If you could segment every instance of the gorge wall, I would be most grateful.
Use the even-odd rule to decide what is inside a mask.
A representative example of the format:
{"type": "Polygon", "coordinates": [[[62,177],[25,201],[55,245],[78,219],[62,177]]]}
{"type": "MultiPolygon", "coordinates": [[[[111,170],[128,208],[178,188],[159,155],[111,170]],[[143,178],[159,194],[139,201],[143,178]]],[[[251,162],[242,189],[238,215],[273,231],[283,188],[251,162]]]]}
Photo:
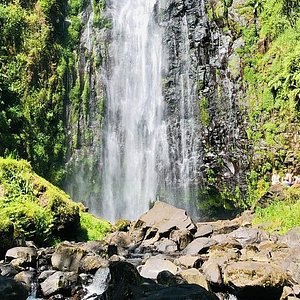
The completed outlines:
{"type": "MultiPolygon", "coordinates": [[[[185,208],[195,215],[200,216],[208,204],[222,207],[231,200],[243,197],[247,188],[246,179],[249,170],[248,145],[245,129],[246,115],[241,101],[244,94],[241,76],[240,59],[236,53],[243,45],[243,40],[227,26],[228,21],[239,22],[234,2],[230,7],[230,15],[225,4],[205,1],[174,1],[162,0],[155,4],[152,16],[162,32],[162,53],[161,80],[163,100],[162,116],[166,132],[167,150],[158,145],[161,157],[156,153],[153,159],[156,188],[148,201],[159,198],[185,208]],[[215,200],[208,202],[204,200],[215,200]]],[[[110,198],[104,208],[101,204],[101,199],[109,181],[101,176],[107,174],[104,156],[112,150],[105,145],[108,141],[103,134],[107,128],[107,118],[109,118],[109,81],[113,73],[112,37],[113,33],[111,15],[113,1],[109,1],[101,7],[101,22],[95,22],[95,3],[87,4],[80,18],[84,24],[81,35],[79,52],[77,58],[78,72],[70,78],[71,84],[82,92],[81,102],[77,108],[71,101],[67,107],[68,125],[68,156],[66,189],[75,200],[82,201],[95,213],[100,215],[117,196],[110,198]]],[[[136,211],[139,204],[134,198],[140,194],[131,194],[133,206],[130,211],[136,211]]],[[[127,178],[120,178],[111,185],[111,192],[119,184],[127,178]]],[[[122,215],[119,213],[113,217],[135,217],[129,214],[122,215]]],[[[125,77],[131,70],[122,70],[121,76],[125,77]]],[[[121,58],[124,47],[113,51],[119,51],[121,58]]],[[[121,171],[112,176],[124,176],[121,171]]],[[[128,208],[119,204],[122,212],[128,208]]],[[[146,190],[141,189],[141,193],[145,194],[146,190]]],[[[122,68],[131,68],[125,64],[122,68]]],[[[128,184],[134,185],[134,180],[128,184]]]]}

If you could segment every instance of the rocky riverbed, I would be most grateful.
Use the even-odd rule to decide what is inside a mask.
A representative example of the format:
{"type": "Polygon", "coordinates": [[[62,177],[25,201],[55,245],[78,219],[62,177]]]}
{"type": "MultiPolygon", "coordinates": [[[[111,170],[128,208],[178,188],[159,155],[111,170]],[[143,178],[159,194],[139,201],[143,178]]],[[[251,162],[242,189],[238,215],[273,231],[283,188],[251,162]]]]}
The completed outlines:
{"type": "Polygon", "coordinates": [[[300,228],[295,228],[283,236],[272,235],[251,225],[252,217],[251,212],[246,212],[236,219],[202,223],[194,223],[184,210],[179,209],[162,202],[156,202],[153,208],[143,215],[136,221],[124,226],[122,230],[110,234],[105,241],[92,241],[84,243],[64,242],[55,247],[37,248],[33,243],[29,242],[22,246],[9,249],[0,264],[0,300],[51,299],[66,299],[70,300],[89,299],[202,299],[273,300],[292,300],[300,298],[300,228]]]}

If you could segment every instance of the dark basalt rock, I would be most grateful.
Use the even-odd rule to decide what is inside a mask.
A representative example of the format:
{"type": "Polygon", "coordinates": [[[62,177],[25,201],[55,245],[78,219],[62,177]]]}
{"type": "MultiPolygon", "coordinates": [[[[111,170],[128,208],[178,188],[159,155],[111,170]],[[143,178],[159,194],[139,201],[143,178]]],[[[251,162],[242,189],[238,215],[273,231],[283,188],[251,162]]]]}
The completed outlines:
{"type": "Polygon", "coordinates": [[[171,300],[175,299],[208,300],[217,300],[218,298],[212,293],[197,285],[191,284],[177,284],[184,281],[183,279],[179,280],[179,277],[170,273],[162,272],[159,277],[159,281],[167,285],[172,285],[168,287],[163,287],[157,284],[152,280],[141,277],[135,268],[131,264],[124,262],[119,262],[111,265],[110,270],[111,278],[108,289],[103,296],[103,299],[126,300],[132,299],[133,300],[167,299],[171,300]]]}
{"type": "Polygon", "coordinates": [[[7,278],[0,276],[0,299],[3,300],[26,300],[28,293],[27,289],[20,283],[19,283],[12,279],[7,278]]]}

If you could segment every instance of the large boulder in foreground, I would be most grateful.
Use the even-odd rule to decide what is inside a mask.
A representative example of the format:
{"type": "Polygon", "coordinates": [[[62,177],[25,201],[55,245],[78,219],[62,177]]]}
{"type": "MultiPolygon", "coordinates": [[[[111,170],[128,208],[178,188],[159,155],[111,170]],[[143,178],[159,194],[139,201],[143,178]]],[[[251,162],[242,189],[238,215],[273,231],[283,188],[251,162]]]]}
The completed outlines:
{"type": "Polygon", "coordinates": [[[224,274],[224,282],[233,287],[238,299],[242,300],[259,299],[270,300],[279,299],[282,293],[283,287],[288,282],[288,277],[285,271],[277,265],[271,262],[243,261],[240,261],[229,264],[225,269],[224,274]]]}
{"type": "Polygon", "coordinates": [[[196,226],[191,219],[183,209],[179,209],[169,204],[159,201],[157,201],[151,209],[140,217],[136,223],[135,228],[142,227],[151,228],[155,228],[160,235],[167,233],[174,229],[182,230],[187,229],[191,231],[196,231],[196,226]]]}
{"type": "Polygon", "coordinates": [[[133,265],[126,262],[119,262],[111,264],[110,268],[110,280],[106,291],[103,296],[106,299],[112,299],[119,300],[117,299],[148,300],[167,299],[178,300],[182,299],[201,300],[219,300],[214,294],[195,284],[180,284],[175,286],[165,287],[154,282],[153,280],[144,278],[140,275],[133,265]]]}
{"type": "Polygon", "coordinates": [[[7,278],[0,276],[0,299],[3,300],[26,300],[28,295],[28,292],[25,287],[21,284],[12,279],[7,278]]]}

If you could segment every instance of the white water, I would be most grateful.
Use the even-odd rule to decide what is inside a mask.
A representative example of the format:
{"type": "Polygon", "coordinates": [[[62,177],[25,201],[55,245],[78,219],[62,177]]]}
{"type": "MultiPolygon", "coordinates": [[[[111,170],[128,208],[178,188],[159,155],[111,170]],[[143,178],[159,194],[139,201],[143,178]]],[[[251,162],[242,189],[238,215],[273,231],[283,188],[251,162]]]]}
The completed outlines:
{"type": "Polygon", "coordinates": [[[94,298],[103,294],[106,290],[108,286],[108,283],[110,279],[110,272],[109,268],[101,268],[99,269],[98,269],[94,276],[93,281],[91,284],[85,287],[87,292],[87,295],[83,298],[85,299],[89,299],[94,298]],[[94,295],[95,297],[91,297],[94,295]]]}
{"type": "Polygon", "coordinates": [[[153,12],[156,0],[111,0],[111,10],[113,22],[111,53],[111,73],[108,77],[108,85],[107,89],[108,99],[106,105],[106,123],[104,131],[104,165],[103,176],[102,209],[101,214],[111,221],[120,218],[133,219],[147,210],[151,201],[155,201],[158,190],[158,174],[163,165],[168,165],[166,126],[163,121],[164,107],[162,96],[161,80],[162,58],[162,39],[161,30],[153,19],[153,12]]]}

